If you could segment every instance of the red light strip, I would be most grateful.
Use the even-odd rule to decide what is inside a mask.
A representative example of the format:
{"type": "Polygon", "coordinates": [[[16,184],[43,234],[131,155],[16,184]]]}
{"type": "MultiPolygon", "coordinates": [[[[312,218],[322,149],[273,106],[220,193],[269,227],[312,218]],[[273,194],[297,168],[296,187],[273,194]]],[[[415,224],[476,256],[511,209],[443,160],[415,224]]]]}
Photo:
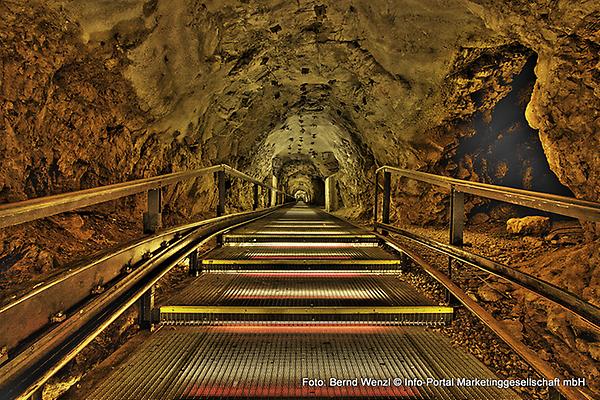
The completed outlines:
{"type": "Polygon", "coordinates": [[[392,331],[398,332],[402,330],[402,327],[398,326],[368,325],[358,324],[326,324],[320,323],[297,325],[286,323],[282,324],[237,324],[215,325],[205,329],[222,333],[253,334],[299,334],[303,335],[312,334],[383,334],[392,331]]]}
{"type": "Polygon", "coordinates": [[[239,273],[239,275],[243,277],[266,278],[328,278],[332,279],[343,278],[352,278],[365,277],[366,275],[362,273],[350,272],[339,272],[333,273],[328,271],[326,272],[247,272],[239,273]]]}
{"type": "Polygon", "coordinates": [[[196,384],[184,392],[184,397],[188,399],[214,397],[254,397],[258,398],[291,397],[295,398],[314,397],[361,397],[368,398],[391,397],[413,397],[419,395],[419,391],[414,387],[403,386],[377,387],[311,387],[305,386],[293,387],[278,385],[274,386],[262,387],[251,386],[247,387],[236,387],[221,385],[213,385],[199,386],[196,384]]]}

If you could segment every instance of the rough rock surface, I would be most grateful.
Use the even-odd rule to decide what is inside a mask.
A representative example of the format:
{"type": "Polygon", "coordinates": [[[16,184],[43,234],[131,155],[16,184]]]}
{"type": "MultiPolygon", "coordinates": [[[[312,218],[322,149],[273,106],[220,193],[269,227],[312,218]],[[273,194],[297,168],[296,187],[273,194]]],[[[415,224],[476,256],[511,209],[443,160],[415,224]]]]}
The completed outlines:
{"type": "MultiPolygon", "coordinates": [[[[600,158],[596,149],[600,148],[600,78],[597,65],[600,61],[600,38],[599,34],[600,6],[595,0],[575,1],[562,0],[556,1],[513,1],[473,0],[472,10],[483,17],[487,26],[498,32],[502,32],[538,53],[536,72],[537,80],[526,115],[531,126],[539,130],[539,135],[550,166],[559,178],[578,197],[594,201],[600,200],[600,173],[600,158]]],[[[600,225],[596,224],[590,231],[600,233],[600,225]]]]}
{"type": "Polygon", "coordinates": [[[521,218],[512,218],[507,220],[506,225],[507,232],[516,235],[522,235],[526,234],[539,236],[548,233],[551,227],[551,222],[549,217],[535,216],[529,216],[521,218]]]}
{"type": "Polygon", "coordinates": [[[124,74],[131,82],[143,109],[153,118],[150,129],[160,135],[164,132],[188,143],[213,162],[223,160],[241,166],[260,178],[268,180],[276,160],[317,164],[321,177],[328,175],[323,166],[332,154],[339,165],[338,179],[344,204],[367,203],[367,186],[374,163],[389,164],[420,168],[438,160],[455,134],[442,131],[422,134],[451,120],[470,116],[477,108],[470,97],[461,95],[496,85],[499,91],[507,91],[502,84],[521,68],[525,60],[524,50],[486,28],[481,19],[467,10],[461,1],[441,2],[406,1],[403,8],[384,1],[375,2],[359,1],[348,3],[330,1],[204,2],[131,1],[117,9],[113,4],[84,1],[63,1],[65,9],[81,24],[83,41],[89,46],[100,49],[118,45],[126,52],[129,61],[124,74]]]}
{"type": "MultiPolygon", "coordinates": [[[[538,129],[551,168],[576,195],[593,200],[599,198],[595,183],[598,160],[589,150],[597,141],[597,43],[596,28],[597,4],[586,0],[574,7],[560,1],[556,8],[545,2],[438,1],[354,1],[350,2],[318,1],[156,1],[100,2],[91,0],[29,1],[8,0],[3,7],[8,16],[3,22],[4,82],[2,89],[5,113],[3,159],[13,160],[0,167],[0,199],[12,200],[177,169],[226,161],[268,182],[273,171],[295,191],[308,185],[283,175],[295,173],[279,167],[287,163],[315,165],[312,189],[330,174],[336,174],[343,204],[369,206],[373,166],[387,164],[445,173],[468,179],[503,181],[516,167],[502,160],[483,167],[471,154],[453,162],[462,138],[479,134],[470,123],[477,112],[489,119],[495,106],[511,92],[511,83],[535,50],[537,54],[536,83],[527,114],[530,124],[538,129]],[[33,149],[31,134],[32,129],[40,136],[33,149]]],[[[444,220],[447,195],[417,183],[397,192],[399,215],[417,223],[444,220]]],[[[531,168],[523,165],[523,186],[531,183],[531,168]]],[[[199,211],[189,205],[185,211],[199,211]]]]}
{"type": "MultiPolygon", "coordinates": [[[[487,309],[497,319],[511,326],[515,335],[522,326],[521,333],[526,344],[537,351],[542,358],[556,366],[568,377],[585,377],[596,398],[600,392],[600,365],[597,361],[597,344],[600,340],[600,333],[586,323],[555,305],[526,290],[479,270],[466,266],[453,270],[453,280],[475,300],[487,309]]],[[[573,235],[570,231],[572,224],[563,222],[552,225],[551,240],[543,240],[541,247],[533,247],[518,237],[507,234],[504,223],[490,221],[466,229],[464,240],[468,250],[500,262],[560,287],[597,306],[600,298],[600,241],[584,242],[581,227],[576,235],[579,239],[576,245],[563,245],[556,239],[573,235]]],[[[424,251],[423,247],[407,242],[409,246],[445,273],[447,266],[447,256],[424,251]]],[[[435,227],[403,226],[408,230],[442,241],[447,240],[447,228],[435,227]]],[[[464,331],[462,335],[478,337],[479,331],[464,331]]],[[[428,293],[436,291],[431,288],[428,293]]]]}
{"type": "MultiPolygon", "coordinates": [[[[199,157],[191,157],[191,148],[170,138],[159,139],[146,130],[150,119],[139,109],[137,97],[129,82],[122,74],[128,62],[122,49],[115,45],[103,52],[85,46],[81,41],[79,27],[64,12],[54,11],[33,0],[24,6],[20,1],[9,1],[0,3],[1,22],[0,29],[0,68],[1,72],[0,105],[3,111],[0,131],[0,201],[6,202],[102,185],[202,165],[204,161],[199,157]]],[[[204,191],[203,196],[211,197],[210,192],[204,191]]]]}

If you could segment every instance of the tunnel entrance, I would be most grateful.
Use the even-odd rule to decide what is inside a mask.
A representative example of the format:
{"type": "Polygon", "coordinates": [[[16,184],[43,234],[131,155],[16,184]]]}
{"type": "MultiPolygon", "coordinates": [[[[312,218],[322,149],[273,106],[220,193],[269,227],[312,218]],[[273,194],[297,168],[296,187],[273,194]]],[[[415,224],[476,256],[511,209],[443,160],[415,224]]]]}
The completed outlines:
{"type": "Polygon", "coordinates": [[[308,194],[303,190],[299,190],[295,192],[294,197],[297,201],[301,201],[305,203],[310,203],[310,198],[308,194]]]}
{"type": "MultiPolygon", "coordinates": [[[[301,109],[291,113],[279,124],[273,127],[260,144],[256,153],[265,155],[264,159],[271,161],[253,165],[258,168],[257,175],[262,175],[265,181],[271,181],[270,175],[274,176],[274,181],[289,193],[297,193],[303,191],[310,204],[317,206],[325,206],[325,179],[335,174],[335,196],[340,198],[335,204],[352,204],[357,192],[365,190],[368,186],[367,172],[371,166],[372,155],[366,151],[363,144],[347,127],[334,110],[313,110],[302,106],[301,109]]],[[[324,85],[307,85],[301,86],[308,91],[324,85]]],[[[353,204],[360,205],[359,201],[353,204]]]]}

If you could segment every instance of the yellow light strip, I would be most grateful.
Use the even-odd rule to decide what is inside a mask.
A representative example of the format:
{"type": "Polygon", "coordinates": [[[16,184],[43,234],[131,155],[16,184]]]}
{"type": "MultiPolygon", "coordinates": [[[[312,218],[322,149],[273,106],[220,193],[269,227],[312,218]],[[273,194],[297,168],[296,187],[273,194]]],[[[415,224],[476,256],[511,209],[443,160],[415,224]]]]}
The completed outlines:
{"type": "MultiPolygon", "coordinates": [[[[266,234],[262,232],[261,233],[251,234],[234,234],[224,235],[224,239],[241,239],[252,240],[258,238],[271,238],[274,236],[279,236],[278,240],[286,236],[281,232],[276,232],[272,234],[266,234]]],[[[359,235],[361,234],[327,234],[327,238],[336,239],[341,239],[339,238],[348,239],[373,239],[377,238],[373,235],[367,234],[359,235]]],[[[318,237],[326,234],[311,232],[303,232],[301,233],[296,233],[288,236],[297,236],[301,235],[306,236],[313,236],[318,237]]]]}
{"type": "Polygon", "coordinates": [[[440,306],[405,306],[393,307],[395,306],[381,307],[312,307],[258,306],[160,306],[160,313],[183,314],[187,313],[206,314],[317,314],[321,315],[326,314],[453,314],[453,308],[440,306]]]}
{"type": "Polygon", "coordinates": [[[221,259],[207,259],[202,260],[202,264],[209,265],[222,265],[226,264],[233,265],[242,265],[246,264],[253,265],[295,265],[299,264],[306,265],[336,265],[340,264],[345,265],[398,265],[402,262],[399,260],[358,260],[346,259],[342,260],[336,259],[311,259],[307,260],[297,259],[263,259],[261,260],[245,259],[225,260],[221,259]]]}
{"type": "Polygon", "coordinates": [[[345,248],[366,247],[373,248],[380,245],[376,242],[227,242],[222,246],[241,247],[265,247],[269,248],[273,247],[282,248],[345,248]]]}

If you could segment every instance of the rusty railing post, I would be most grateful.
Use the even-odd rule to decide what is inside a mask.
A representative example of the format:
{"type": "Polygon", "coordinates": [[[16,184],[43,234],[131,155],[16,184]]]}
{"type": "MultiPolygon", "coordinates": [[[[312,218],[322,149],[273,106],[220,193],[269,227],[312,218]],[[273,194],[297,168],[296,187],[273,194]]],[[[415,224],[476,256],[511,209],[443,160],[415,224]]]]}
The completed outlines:
{"type": "MultiPolygon", "coordinates": [[[[390,220],[390,212],[391,190],[391,172],[387,171],[384,171],[384,183],[383,192],[382,215],[382,223],[389,224],[390,220]]],[[[382,234],[386,235],[390,234],[386,231],[383,231],[382,234]]]]}
{"type": "Polygon", "coordinates": [[[252,209],[254,210],[258,209],[259,193],[259,185],[255,183],[253,185],[253,204],[252,209]]]}
{"type": "Polygon", "coordinates": [[[152,234],[157,232],[161,228],[162,224],[162,192],[160,188],[148,190],[147,195],[147,212],[144,213],[143,218],[143,230],[145,234],[152,234]]]}
{"type": "MultiPolygon", "coordinates": [[[[464,193],[458,191],[452,186],[450,198],[450,207],[449,244],[462,247],[463,243],[463,237],[465,213],[464,208],[464,193]]],[[[448,259],[448,277],[452,279],[452,270],[453,258],[449,256],[448,259]]],[[[446,296],[449,303],[455,303],[455,299],[446,290],[446,296]]]]}

